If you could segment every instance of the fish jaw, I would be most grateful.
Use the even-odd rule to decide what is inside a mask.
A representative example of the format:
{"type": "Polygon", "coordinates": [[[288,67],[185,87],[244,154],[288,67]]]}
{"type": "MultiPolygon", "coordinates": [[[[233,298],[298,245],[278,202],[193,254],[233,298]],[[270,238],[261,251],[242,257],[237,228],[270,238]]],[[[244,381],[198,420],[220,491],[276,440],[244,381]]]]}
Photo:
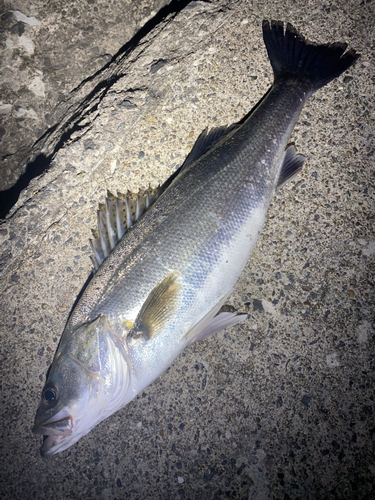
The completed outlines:
{"type": "Polygon", "coordinates": [[[43,423],[35,423],[32,432],[36,434],[39,434],[55,436],[60,436],[64,437],[72,434],[73,424],[73,420],[72,416],[68,414],[66,409],[64,408],[57,414],[43,423]]]}
{"type": "Polygon", "coordinates": [[[62,441],[64,439],[62,435],[57,437],[51,435],[47,436],[48,435],[44,436],[44,440],[42,445],[40,448],[41,457],[46,458],[53,454],[58,452],[58,446],[62,441]]]}
{"type": "Polygon", "coordinates": [[[40,449],[41,455],[45,458],[62,451],[68,448],[77,442],[80,438],[86,434],[98,423],[103,419],[99,418],[95,419],[88,422],[88,419],[76,420],[71,416],[64,419],[51,422],[47,422],[38,426],[37,424],[33,427],[33,432],[39,434],[43,434],[43,443],[40,449]]]}
{"type": "Polygon", "coordinates": [[[43,443],[40,449],[41,454],[44,458],[64,450],[76,443],[80,438],[91,430],[102,419],[100,418],[93,419],[91,415],[90,422],[88,418],[78,419],[74,419],[72,415],[61,419],[58,418],[62,414],[66,414],[68,410],[65,408],[55,416],[55,419],[51,419],[41,424],[35,424],[32,431],[37,434],[43,434],[43,443]]]}
{"type": "Polygon", "coordinates": [[[67,414],[67,410],[63,409],[57,414],[43,423],[35,423],[32,431],[37,434],[43,434],[44,439],[43,444],[40,450],[43,457],[45,457],[56,452],[56,448],[59,443],[63,443],[65,437],[72,435],[74,425],[72,416],[67,414]]]}
{"type": "Polygon", "coordinates": [[[46,384],[42,393],[42,399],[37,412],[33,433],[45,435],[41,451],[42,456],[46,457],[64,450],[74,444],[100,422],[119,409],[132,398],[131,382],[131,365],[123,345],[119,343],[112,331],[110,323],[106,317],[98,317],[94,321],[82,325],[71,335],[64,337],[57,352],[46,384]],[[86,345],[86,355],[80,355],[81,349],[86,345]],[[52,390],[55,397],[50,401],[52,390]]]}

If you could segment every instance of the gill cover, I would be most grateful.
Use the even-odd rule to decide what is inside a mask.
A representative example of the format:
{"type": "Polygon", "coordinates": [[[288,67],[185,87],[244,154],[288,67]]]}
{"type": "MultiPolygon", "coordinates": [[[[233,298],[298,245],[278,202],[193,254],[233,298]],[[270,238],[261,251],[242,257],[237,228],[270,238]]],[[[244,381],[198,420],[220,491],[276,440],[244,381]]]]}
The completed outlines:
{"type": "Polygon", "coordinates": [[[73,444],[99,422],[121,407],[129,385],[130,370],[128,357],[123,346],[116,338],[106,316],[100,316],[93,321],[82,325],[74,331],[64,335],[55,357],[45,386],[42,392],[42,398],[36,416],[33,432],[48,436],[42,447],[42,455],[50,454],[67,448],[73,444]]]}

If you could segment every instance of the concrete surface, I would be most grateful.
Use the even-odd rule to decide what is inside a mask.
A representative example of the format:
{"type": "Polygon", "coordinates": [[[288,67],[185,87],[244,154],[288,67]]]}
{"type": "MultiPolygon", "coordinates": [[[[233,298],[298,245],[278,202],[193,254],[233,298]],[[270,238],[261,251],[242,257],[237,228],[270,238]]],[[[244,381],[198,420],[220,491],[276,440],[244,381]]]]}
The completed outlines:
{"type": "MultiPolygon", "coordinates": [[[[2,276],[1,281],[1,494],[3,498],[140,499],[371,499],[375,497],[374,351],[374,242],[374,3],[349,1],[261,2],[219,0],[211,3],[173,4],[166,16],[156,14],[133,39],[126,38],[108,51],[114,58],[90,69],[77,63],[74,70],[60,68],[61,77],[67,80],[64,98],[49,117],[50,130],[27,125],[40,140],[27,153],[31,167],[48,166],[48,170],[31,181],[0,228],[2,276]],[[128,406],[100,424],[76,445],[47,461],[38,456],[41,438],[30,433],[43,384],[71,307],[92,270],[88,243],[98,201],[103,201],[107,190],[124,192],[164,181],[181,163],[203,128],[236,121],[249,111],[268,89],[273,77],[260,34],[262,18],[276,18],[293,23],[307,38],[319,42],[346,41],[363,56],[356,66],[311,98],[292,136],[298,150],[309,158],[301,175],[276,196],[258,244],[229,303],[249,312],[248,322],[188,348],[165,373],[128,406]]],[[[73,10],[66,16],[49,17],[55,10],[35,1],[22,11],[22,1],[5,5],[48,26],[62,55],[69,51],[73,10]]],[[[81,51],[82,57],[112,30],[100,25],[106,4],[74,2],[79,12],[89,12],[98,27],[95,35],[81,51]]],[[[34,96],[33,111],[58,103],[57,87],[43,75],[45,96],[34,96]]],[[[123,2],[110,3],[111,18],[123,15],[123,2]]],[[[25,152],[31,143],[25,131],[25,152]]]]}

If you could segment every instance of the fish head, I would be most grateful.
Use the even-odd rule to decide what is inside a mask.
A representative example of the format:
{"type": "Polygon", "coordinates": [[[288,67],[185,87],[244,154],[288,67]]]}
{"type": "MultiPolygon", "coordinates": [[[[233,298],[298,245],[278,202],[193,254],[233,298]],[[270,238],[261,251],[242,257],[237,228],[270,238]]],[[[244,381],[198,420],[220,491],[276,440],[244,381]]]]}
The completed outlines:
{"type": "Polygon", "coordinates": [[[64,332],[45,384],[32,432],[45,435],[41,451],[42,456],[47,456],[64,450],[75,443],[101,421],[120,408],[129,401],[130,378],[131,374],[130,361],[123,343],[117,339],[106,316],[100,316],[93,321],[80,325],[72,331],[68,330],[64,332]]]}

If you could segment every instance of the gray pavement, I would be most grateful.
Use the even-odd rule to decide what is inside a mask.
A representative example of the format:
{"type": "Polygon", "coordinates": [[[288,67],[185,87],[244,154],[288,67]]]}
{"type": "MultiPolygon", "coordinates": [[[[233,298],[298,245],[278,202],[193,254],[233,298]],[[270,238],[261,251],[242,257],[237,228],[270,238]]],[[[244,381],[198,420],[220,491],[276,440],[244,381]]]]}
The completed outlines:
{"type": "Polygon", "coordinates": [[[2,190],[14,184],[30,162],[33,168],[48,164],[48,170],[32,180],[0,227],[1,297],[1,496],[8,499],[171,499],[375,499],[374,345],[375,341],[374,126],[374,3],[350,1],[227,1],[176,3],[157,15],[164,3],[87,1],[60,7],[55,2],[7,2],[4,10],[2,91],[3,143],[8,167],[2,169],[2,190]],[[95,211],[108,190],[124,192],[162,183],[180,166],[202,129],[239,121],[259,100],[272,82],[272,72],[262,40],[261,25],[263,18],[290,21],[310,40],[321,42],[345,41],[363,56],[354,67],[310,99],[291,138],[299,152],[309,157],[301,174],[276,195],[255,250],[228,303],[249,313],[248,321],[188,348],[159,379],[122,410],[110,417],[66,451],[45,461],[38,455],[42,437],[30,433],[42,387],[72,305],[91,272],[89,238],[95,225],[95,211]]]}

